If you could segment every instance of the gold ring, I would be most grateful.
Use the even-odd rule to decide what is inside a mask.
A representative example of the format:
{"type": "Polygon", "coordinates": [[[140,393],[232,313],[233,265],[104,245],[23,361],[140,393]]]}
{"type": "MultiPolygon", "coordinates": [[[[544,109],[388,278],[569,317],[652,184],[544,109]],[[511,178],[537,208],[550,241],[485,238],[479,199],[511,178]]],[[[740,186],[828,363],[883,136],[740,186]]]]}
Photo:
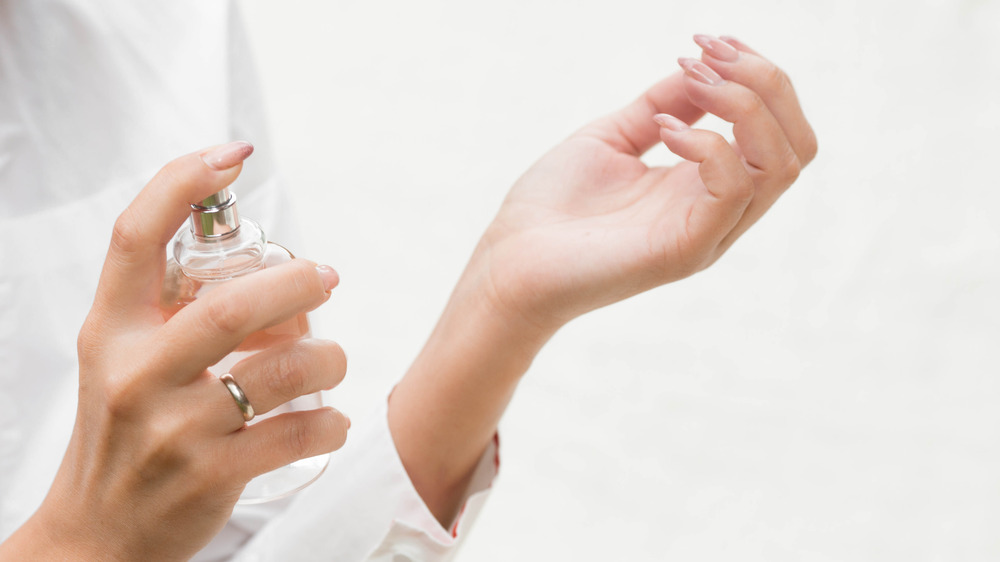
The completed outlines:
{"type": "Polygon", "coordinates": [[[254,418],[255,413],[253,408],[242,389],[236,382],[231,374],[227,373],[220,376],[219,378],[224,384],[236,402],[243,415],[244,421],[249,422],[254,418]]]}

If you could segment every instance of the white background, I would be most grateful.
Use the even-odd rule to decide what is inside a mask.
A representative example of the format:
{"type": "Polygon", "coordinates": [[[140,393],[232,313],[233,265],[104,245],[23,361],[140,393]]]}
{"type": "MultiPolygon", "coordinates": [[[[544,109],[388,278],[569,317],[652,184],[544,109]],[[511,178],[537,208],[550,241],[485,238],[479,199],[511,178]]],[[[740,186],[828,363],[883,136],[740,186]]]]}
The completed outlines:
{"type": "MultiPolygon", "coordinates": [[[[318,314],[318,334],[342,342],[351,360],[348,380],[327,398],[350,414],[360,415],[400,377],[423,343],[474,245],[512,183],[541,154],[584,123],[629,101],[676,66],[675,58],[700,53],[689,37],[694,33],[735,34],[789,72],[818,135],[821,153],[789,193],[710,271],[579,319],[555,337],[528,373],[502,423],[502,477],[458,560],[491,562],[517,560],[1000,560],[1000,419],[997,357],[1000,274],[1000,183],[996,179],[1000,105],[1000,2],[984,0],[795,2],[788,0],[701,2],[563,0],[326,2],[248,0],[244,5],[270,115],[275,158],[294,193],[311,257],[335,265],[344,279],[332,302],[318,314]]],[[[649,162],[670,162],[671,155],[659,146],[649,162]]]]}

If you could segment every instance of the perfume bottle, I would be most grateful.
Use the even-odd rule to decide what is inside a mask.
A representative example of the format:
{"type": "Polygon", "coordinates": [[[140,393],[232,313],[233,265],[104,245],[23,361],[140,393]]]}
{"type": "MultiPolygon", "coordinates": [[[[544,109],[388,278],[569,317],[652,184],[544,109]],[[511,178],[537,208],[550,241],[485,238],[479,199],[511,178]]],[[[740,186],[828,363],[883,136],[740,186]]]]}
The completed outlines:
{"type": "MultiPolygon", "coordinates": [[[[229,280],[289,261],[294,257],[287,249],[266,239],[265,233],[255,221],[239,217],[235,196],[226,188],[196,205],[191,205],[192,211],[188,225],[177,233],[171,243],[161,299],[161,309],[167,319],[186,305],[229,280]]],[[[303,459],[255,478],[245,487],[238,504],[255,504],[283,498],[306,487],[323,473],[331,455],[324,455],[303,459]]],[[[309,323],[305,312],[286,321],[251,334],[238,347],[209,370],[217,376],[227,373],[236,363],[260,350],[281,342],[310,336],[309,323]]],[[[263,415],[258,415],[250,423],[287,412],[315,409],[323,406],[319,392],[297,398],[263,415]]]]}

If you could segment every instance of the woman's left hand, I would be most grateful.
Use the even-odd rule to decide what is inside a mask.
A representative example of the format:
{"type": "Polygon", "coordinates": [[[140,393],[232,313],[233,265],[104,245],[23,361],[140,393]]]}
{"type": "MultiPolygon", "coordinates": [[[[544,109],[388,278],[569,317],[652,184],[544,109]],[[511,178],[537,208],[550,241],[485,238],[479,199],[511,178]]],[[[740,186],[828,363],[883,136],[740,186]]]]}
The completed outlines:
{"type": "Polygon", "coordinates": [[[696,36],[695,41],[704,48],[702,60],[680,59],[684,72],[667,77],[626,108],[587,125],[541,159],[515,184],[469,265],[496,301],[497,310],[509,312],[514,319],[549,333],[578,315],[666,283],[684,278],[711,265],[776,201],[817,153],[816,139],[803,114],[789,79],[779,68],[737,40],[696,36]],[[672,167],[647,167],[639,158],[659,140],[686,161],[672,167]],[[689,128],[707,111],[733,124],[734,143],[713,132],[689,128]]]}
{"type": "Polygon", "coordinates": [[[705,49],[702,62],[683,58],[684,72],[666,78],[632,104],[581,129],[542,158],[516,183],[473,255],[429,341],[390,399],[389,422],[397,448],[414,486],[443,525],[452,522],[469,479],[520,378],[549,337],[566,322],[583,313],[692,274],[710,265],[774,203],[816,153],[816,141],[784,72],[738,41],[696,36],[705,49]],[[648,168],[639,157],[659,141],[686,160],[671,168],[648,168]],[[735,144],[714,133],[687,127],[708,111],[734,124],[735,144]],[[428,409],[428,403],[447,405],[428,409]]]}

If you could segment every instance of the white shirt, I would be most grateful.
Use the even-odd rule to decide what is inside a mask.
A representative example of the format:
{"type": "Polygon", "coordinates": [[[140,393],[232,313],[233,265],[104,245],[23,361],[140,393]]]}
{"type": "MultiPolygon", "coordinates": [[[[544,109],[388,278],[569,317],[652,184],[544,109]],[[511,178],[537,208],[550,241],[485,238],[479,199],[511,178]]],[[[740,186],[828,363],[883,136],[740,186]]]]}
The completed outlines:
{"type": "MultiPolygon", "coordinates": [[[[163,164],[184,153],[230,140],[247,139],[258,147],[235,186],[242,214],[258,221],[278,241],[294,240],[281,188],[271,166],[252,61],[235,6],[229,0],[173,0],[166,2],[123,0],[0,0],[0,308],[0,540],[6,538],[32,514],[47,493],[69,439],[75,414],[77,373],[76,336],[92,301],[114,219],[163,164]]],[[[236,508],[227,527],[195,560],[448,560],[454,555],[463,533],[481,507],[498,466],[496,443],[486,452],[476,472],[460,519],[447,531],[437,523],[411,484],[394,448],[383,403],[374,406],[371,417],[356,420],[345,447],[334,454],[330,466],[317,482],[288,501],[236,508]]]]}

